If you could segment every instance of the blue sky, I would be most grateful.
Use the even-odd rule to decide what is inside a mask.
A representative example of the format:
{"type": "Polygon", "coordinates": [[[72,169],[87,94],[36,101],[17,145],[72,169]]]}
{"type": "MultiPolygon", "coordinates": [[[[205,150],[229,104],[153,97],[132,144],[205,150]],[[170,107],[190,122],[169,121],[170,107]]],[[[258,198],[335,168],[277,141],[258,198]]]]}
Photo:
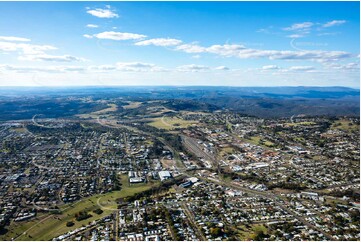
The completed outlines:
{"type": "Polygon", "coordinates": [[[0,18],[0,86],[129,85],[218,85],[241,86],[340,86],[359,87],[359,69],[360,23],[358,2],[34,2],[0,2],[1,13],[0,18]]]}

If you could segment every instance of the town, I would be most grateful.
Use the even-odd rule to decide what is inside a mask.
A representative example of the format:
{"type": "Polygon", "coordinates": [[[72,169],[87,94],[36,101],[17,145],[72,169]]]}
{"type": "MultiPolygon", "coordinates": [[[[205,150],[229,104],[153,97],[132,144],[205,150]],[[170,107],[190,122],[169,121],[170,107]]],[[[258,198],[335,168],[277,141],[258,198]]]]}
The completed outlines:
{"type": "Polygon", "coordinates": [[[159,240],[360,240],[360,211],[359,198],[360,168],[359,117],[336,117],[295,115],[290,118],[260,118],[227,111],[208,112],[186,111],[176,111],[162,105],[163,101],[134,102],[130,100],[121,106],[112,101],[103,110],[64,118],[49,118],[38,115],[29,120],[5,121],[0,124],[1,149],[0,202],[1,240],[107,240],[142,241],[159,240]]]}

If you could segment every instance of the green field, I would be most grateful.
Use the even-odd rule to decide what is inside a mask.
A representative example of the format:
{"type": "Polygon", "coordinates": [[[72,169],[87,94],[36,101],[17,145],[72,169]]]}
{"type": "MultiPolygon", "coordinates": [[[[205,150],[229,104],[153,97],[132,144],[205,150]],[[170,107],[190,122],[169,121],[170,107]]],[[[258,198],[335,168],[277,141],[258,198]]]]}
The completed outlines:
{"type": "Polygon", "coordinates": [[[111,112],[115,112],[118,108],[119,107],[115,104],[111,103],[106,105],[109,107],[101,110],[86,114],[82,114],[74,115],[80,118],[85,118],[83,119],[91,118],[95,119],[99,117],[100,115],[104,115],[111,112]]]}
{"type": "Polygon", "coordinates": [[[51,239],[67,232],[86,225],[90,222],[106,216],[114,212],[117,206],[116,199],[131,196],[135,194],[149,189],[153,186],[157,186],[160,182],[152,183],[145,183],[129,186],[128,180],[125,174],[120,176],[122,187],[121,191],[114,191],[109,193],[97,195],[82,199],[80,201],[70,205],[63,205],[60,209],[62,210],[62,214],[57,215],[47,214],[39,216],[34,220],[21,222],[12,222],[8,233],[0,236],[0,240],[9,240],[20,235],[16,240],[51,240],[51,239]],[[81,211],[86,211],[93,216],[81,221],[75,221],[75,214],[81,211]],[[96,208],[101,208],[104,212],[100,215],[93,213],[96,208]],[[75,224],[71,227],[67,227],[66,224],[69,221],[73,221],[75,224]],[[40,220],[47,218],[44,222],[40,220]],[[26,234],[22,233],[27,230],[26,234]]]}
{"type": "Polygon", "coordinates": [[[336,129],[345,131],[350,132],[360,131],[359,130],[359,125],[353,123],[347,120],[343,120],[338,120],[336,121],[332,124],[331,129],[336,129]]]}
{"type": "Polygon", "coordinates": [[[253,144],[263,146],[270,147],[274,145],[274,143],[270,141],[262,139],[260,136],[254,136],[250,137],[247,141],[248,141],[253,144]]]}
{"type": "Polygon", "coordinates": [[[121,106],[125,109],[134,109],[140,107],[140,105],[143,103],[141,102],[128,102],[128,104],[126,105],[121,106]]]}
{"type": "Polygon", "coordinates": [[[177,117],[168,117],[164,116],[160,118],[154,118],[152,122],[148,123],[148,125],[161,129],[170,130],[177,128],[186,128],[190,126],[194,125],[198,123],[198,121],[188,120],[184,120],[177,117]]]}
{"type": "Polygon", "coordinates": [[[231,147],[223,147],[225,148],[221,148],[220,153],[220,155],[229,155],[234,153],[235,151],[235,149],[231,147]]]}
{"type": "Polygon", "coordinates": [[[267,232],[267,228],[263,225],[259,224],[261,225],[251,225],[248,227],[244,225],[238,226],[238,234],[240,238],[241,241],[245,240],[249,241],[250,240],[254,240],[257,233],[261,231],[266,234],[267,232]]]}
{"type": "Polygon", "coordinates": [[[24,128],[22,127],[18,127],[20,128],[12,128],[12,130],[15,130],[13,131],[20,133],[24,133],[28,131],[24,128]]]}
{"type": "Polygon", "coordinates": [[[317,124],[314,122],[310,122],[306,121],[304,122],[289,123],[286,123],[286,126],[308,126],[317,124]]]}

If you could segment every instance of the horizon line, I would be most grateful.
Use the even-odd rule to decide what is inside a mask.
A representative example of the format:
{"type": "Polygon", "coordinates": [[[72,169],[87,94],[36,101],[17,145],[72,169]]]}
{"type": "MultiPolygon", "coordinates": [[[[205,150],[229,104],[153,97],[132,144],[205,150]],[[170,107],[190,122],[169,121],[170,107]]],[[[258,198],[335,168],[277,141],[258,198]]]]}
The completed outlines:
{"type": "Polygon", "coordinates": [[[141,87],[192,87],[209,87],[242,88],[280,88],[284,87],[291,88],[298,88],[302,87],[307,88],[345,88],[356,89],[360,90],[360,86],[354,87],[350,86],[332,85],[328,86],[316,85],[312,86],[304,85],[294,85],[286,86],[288,85],[270,86],[239,86],[225,85],[227,86],[221,85],[72,85],[44,86],[1,86],[0,84],[0,89],[5,88],[115,88],[130,87],[134,88],[141,87]]]}

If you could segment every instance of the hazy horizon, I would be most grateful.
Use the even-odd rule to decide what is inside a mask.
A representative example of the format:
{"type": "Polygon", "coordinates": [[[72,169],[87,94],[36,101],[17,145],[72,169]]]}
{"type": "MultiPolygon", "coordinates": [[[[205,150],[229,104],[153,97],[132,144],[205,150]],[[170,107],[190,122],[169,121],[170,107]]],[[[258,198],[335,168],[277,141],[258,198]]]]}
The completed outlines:
{"type": "Polygon", "coordinates": [[[265,86],[267,85],[261,86],[235,86],[213,85],[104,85],[98,84],[100,85],[76,85],[70,86],[72,85],[66,86],[62,85],[56,86],[45,86],[47,85],[41,86],[0,86],[0,90],[2,88],[112,88],[133,87],[166,87],[170,88],[185,87],[195,88],[198,87],[200,88],[205,87],[205,88],[209,87],[216,88],[214,87],[235,88],[344,88],[360,90],[360,87],[338,86],[306,86],[302,85],[294,86],[265,86]]]}

